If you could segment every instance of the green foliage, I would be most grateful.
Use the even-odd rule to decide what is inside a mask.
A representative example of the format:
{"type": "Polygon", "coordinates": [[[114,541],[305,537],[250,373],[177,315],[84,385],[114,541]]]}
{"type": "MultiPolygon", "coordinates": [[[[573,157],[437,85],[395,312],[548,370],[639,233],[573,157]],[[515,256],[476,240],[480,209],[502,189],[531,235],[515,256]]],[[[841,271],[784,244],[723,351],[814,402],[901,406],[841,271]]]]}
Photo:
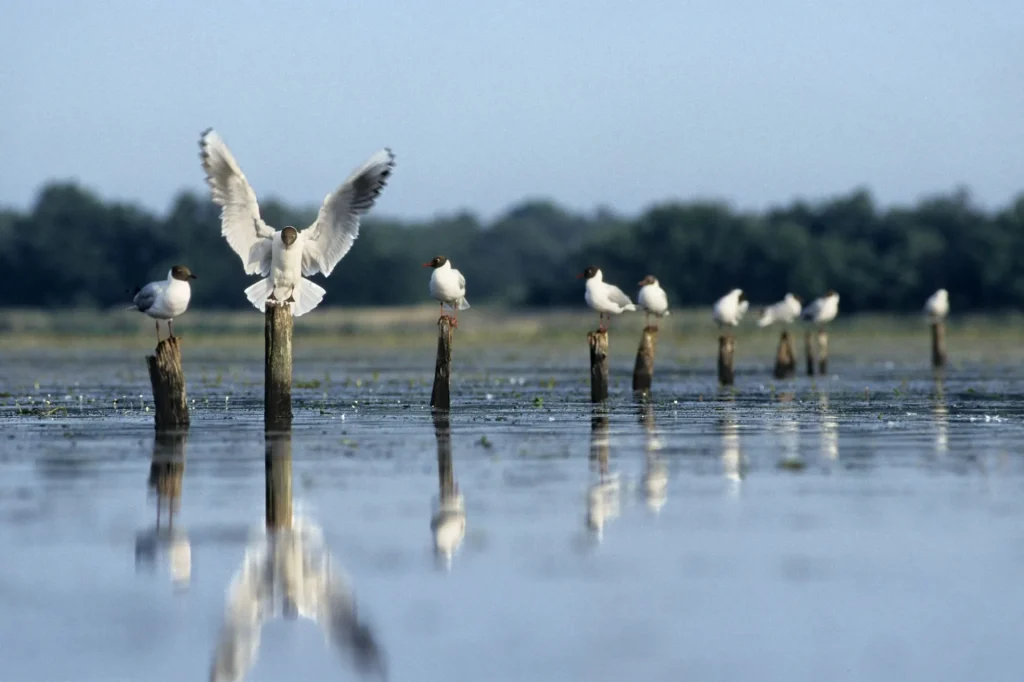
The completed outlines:
{"type": "MultiPolygon", "coordinates": [[[[947,287],[955,310],[1007,308],[1024,301],[1024,271],[1014,267],[1024,260],[1024,193],[1007,208],[993,212],[974,206],[965,190],[926,199],[913,207],[880,209],[864,189],[814,205],[799,201],[758,214],[738,212],[722,202],[661,203],[631,221],[604,209],[588,215],[569,212],[549,201],[532,200],[519,204],[489,224],[465,212],[416,223],[369,217],[355,246],[331,277],[325,302],[335,305],[385,305],[426,301],[427,273],[419,266],[437,254],[446,254],[467,277],[470,301],[520,306],[582,304],[582,285],[574,276],[588,264],[599,265],[610,280],[632,294],[643,275],[656,274],[676,306],[707,305],[732,287],[745,288],[757,302],[773,302],[789,290],[809,300],[832,287],[841,293],[843,310],[916,310],[937,287],[947,287]]],[[[113,306],[129,300],[126,289],[164,276],[170,265],[183,262],[199,275],[193,299],[205,308],[247,307],[242,290],[253,282],[220,235],[219,210],[204,196],[180,194],[162,219],[132,205],[104,201],[73,183],[45,185],[29,213],[0,210],[0,267],[13,285],[0,289],[0,306],[113,306]]],[[[270,199],[262,205],[263,218],[276,227],[310,225],[316,209],[297,210],[270,199]]]]}

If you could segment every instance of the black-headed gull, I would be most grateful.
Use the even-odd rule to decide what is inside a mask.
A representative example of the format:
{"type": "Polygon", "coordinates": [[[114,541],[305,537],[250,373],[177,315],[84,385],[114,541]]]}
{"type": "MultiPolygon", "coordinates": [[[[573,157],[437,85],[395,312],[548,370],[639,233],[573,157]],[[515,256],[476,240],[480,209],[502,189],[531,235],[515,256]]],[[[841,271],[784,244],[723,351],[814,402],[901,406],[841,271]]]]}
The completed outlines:
{"type": "Polygon", "coordinates": [[[222,234],[241,259],[246,273],[259,275],[264,278],[245,290],[247,298],[257,309],[264,311],[267,300],[290,303],[293,315],[297,317],[313,309],[321,302],[327,291],[305,278],[318,273],[328,276],[352,246],[358,235],[361,215],[368,212],[385,186],[395,164],[394,156],[388,148],[378,151],[352,173],[340,187],[325,198],[314,223],[301,233],[290,225],[277,232],[261,219],[256,195],[228,148],[217,133],[210,129],[201,134],[200,156],[214,203],[222,207],[221,218],[222,234]]]}
{"type": "Polygon", "coordinates": [[[609,317],[620,314],[625,311],[635,311],[636,307],[625,293],[615,286],[604,282],[602,270],[594,266],[588,266],[578,277],[586,280],[585,300],[588,305],[599,313],[599,331],[607,331],[604,322],[605,314],[609,317]]]}
{"type": "Polygon", "coordinates": [[[749,308],[749,302],[741,289],[737,288],[732,290],[721,298],[714,304],[713,311],[713,317],[715,322],[720,326],[737,326],[749,308]]]}
{"type": "Polygon", "coordinates": [[[931,323],[936,323],[946,318],[949,313],[949,306],[948,291],[943,288],[936,291],[932,296],[928,298],[924,307],[924,311],[931,323]]]}
{"type": "Polygon", "coordinates": [[[166,280],[152,282],[134,291],[133,305],[129,310],[139,310],[155,320],[158,344],[160,341],[159,320],[167,320],[169,337],[173,337],[172,319],[186,312],[190,300],[191,292],[189,281],[197,278],[186,265],[174,265],[168,272],[166,280]]]}
{"type": "Polygon", "coordinates": [[[457,311],[469,309],[470,305],[466,299],[466,282],[464,276],[457,270],[452,267],[450,261],[444,256],[440,254],[422,266],[434,268],[429,283],[429,291],[432,298],[440,302],[442,315],[446,306],[454,312],[453,325],[457,328],[457,311]]]}
{"type": "Polygon", "coordinates": [[[839,299],[839,294],[833,290],[829,289],[824,296],[817,299],[803,309],[801,316],[802,320],[811,322],[815,324],[825,324],[834,320],[838,313],[839,299]]]}
{"type": "Polygon", "coordinates": [[[788,324],[799,318],[802,311],[802,299],[788,292],[782,300],[774,304],[763,309],[758,321],[758,326],[764,328],[776,322],[784,324],[788,324]]]}
{"type": "Polygon", "coordinates": [[[640,288],[638,295],[638,304],[645,312],[646,323],[649,324],[649,318],[652,314],[658,317],[669,315],[668,302],[666,292],[661,288],[657,279],[653,275],[649,275],[639,282],[640,288]]]}

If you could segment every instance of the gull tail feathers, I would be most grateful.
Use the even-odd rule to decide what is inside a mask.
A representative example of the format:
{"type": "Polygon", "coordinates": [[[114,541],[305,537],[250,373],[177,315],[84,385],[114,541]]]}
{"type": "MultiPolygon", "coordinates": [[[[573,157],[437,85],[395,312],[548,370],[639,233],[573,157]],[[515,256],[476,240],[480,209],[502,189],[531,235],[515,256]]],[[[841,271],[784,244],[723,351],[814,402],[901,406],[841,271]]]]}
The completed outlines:
{"type": "Polygon", "coordinates": [[[292,307],[293,316],[298,317],[316,308],[321,302],[327,291],[307,278],[301,278],[294,289],[292,296],[294,300],[292,307]]]}
{"type": "Polygon", "coordinates": [[[463,310],[469,309],[471,307],[466,299],[461,299],[461,300],[456,307],[448,303],[443,303],[443,308],[448,311],[463,310]]]}
{"type": "Polygon", "coordinates": [[[261,312],[265,312],[266,305],[266,301],[273,291],[274,288],[270,278],[268,277],[255,282],[256,283],[244,290],[248,300],[261,312]]]}
{"type": "Polygon", "coordinates": [[[627,303],[623,308],[624,311],[635,311],[637,310],[636,305],[632,303],[627,303]]]}

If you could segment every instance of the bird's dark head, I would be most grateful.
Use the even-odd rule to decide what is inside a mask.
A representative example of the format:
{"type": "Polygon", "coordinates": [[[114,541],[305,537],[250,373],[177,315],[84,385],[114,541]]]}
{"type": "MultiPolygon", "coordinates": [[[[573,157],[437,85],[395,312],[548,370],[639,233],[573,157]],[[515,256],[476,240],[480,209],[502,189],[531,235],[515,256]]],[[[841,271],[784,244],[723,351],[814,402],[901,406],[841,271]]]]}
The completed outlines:
{"type": "Polygon", "coordinates": [[[435,269],[443,266],[449,261],[444,255],[440,255],[435,257],[430,261],[423,264],[423,267],[430,267],[435,269]]]}
{"type": "Polygon", "coordinates": [[[641,286],[652,285],[656,285],[659,281],[652,275],[648,275],[638,283],[641,286]]]}
{"type": "Polygon", "coordinates": [[[577,279],[583,279],[588,280],[594,277],[598,274],[600,270],[595,266],[590,265],[583,272],[577,275],[577,279]]]}
{"type": "Polygon", "coordinates": [[[174,265],[171,269],[171,275],[175,280],[186,281],[197,279],[197,278],[186,265],[174,265]]]}
{"type": "Polygon", "coordinates": [[[803,300],[802,297],[797,295],[793,295],[794,300],[795,300],[802,305],[803,304],[803,300]]]}
{"type": "Polygon", "coordinates": [[[825,297],[832,297],[838,295],[837,293],[834,289],[830,289],[826,291],[825,297]]]}
{"type": "Polygon", "coordinates": [[[738,298],[739,302],[744,302],[748,300],[748,299],[745,293],[741,290],[740,291],[739,296],[738,298]]]}
{"type": "Polygon", "coordinates": [[[294,226],[287,226],[281,230],[281,241],[286,247],[290,247],[297,240],[298,232],[294,226]]]}

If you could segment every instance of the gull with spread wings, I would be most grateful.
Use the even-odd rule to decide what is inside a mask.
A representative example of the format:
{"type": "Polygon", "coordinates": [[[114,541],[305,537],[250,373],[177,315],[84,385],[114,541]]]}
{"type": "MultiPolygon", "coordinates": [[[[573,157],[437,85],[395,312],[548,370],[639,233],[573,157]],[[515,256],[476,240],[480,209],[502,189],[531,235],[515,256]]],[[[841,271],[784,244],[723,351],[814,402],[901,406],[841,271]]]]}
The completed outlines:
{"type": "Polygon", "coordinates": [[[222,207],[221,216],[222,234],[241,259],[246,273],[260,275],[263,279],[245,290],[248,299],[259,311],[264,311],[268,300],[289,303],[295,317],[302,315],[317,307],[326,293],[324,289],[306,278],[318,273],[328,276],[352,246],[358,235],[361,216],[371,209],[386,183],[396,163],[390,149],[382,149],[357,168],[337,190],[327,195],[313,224],[301,232],[288,225],[278,232],[261,219],[256,195],[225,143],[215,131],[208,129],[201,134],[200,156],[214,203],[222,207]]]}

